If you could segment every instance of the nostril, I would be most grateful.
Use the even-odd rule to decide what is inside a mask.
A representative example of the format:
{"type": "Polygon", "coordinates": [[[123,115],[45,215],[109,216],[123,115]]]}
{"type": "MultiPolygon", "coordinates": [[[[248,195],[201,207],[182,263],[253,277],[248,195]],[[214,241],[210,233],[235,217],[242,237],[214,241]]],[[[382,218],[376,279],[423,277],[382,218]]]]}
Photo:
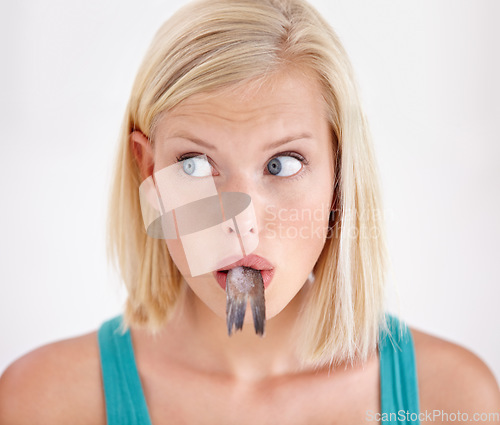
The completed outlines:
{"type": "Polygon", "coordinates": [[[250,235],[254,235],[258,232],[257,231],[256,227],[247,227],[243,228],[239,228],[238,230],[240,235],[243,237],[250,235]]]}
{"type": "Polygon", "coordinates": [[[231,223],[226,223],[223,227],[226,234],[234,234],[238,235],[243,236],[250,234],[257,234],[257,228],[254,222],[243,221],[239,223],[234,221],[231,223]]]}
{"type": "Polygon", "coordinates": [[[255,234],[255,229],[256,228],[252,227],[247,231],[250,233],[255,234]]]}
{"type": "Polygon", "coordinates": [[[232,234],[236,233],[236,227],[234,221],[230,222],[227,222],[222,225],[223,229],[226,234],[232,234]]]}

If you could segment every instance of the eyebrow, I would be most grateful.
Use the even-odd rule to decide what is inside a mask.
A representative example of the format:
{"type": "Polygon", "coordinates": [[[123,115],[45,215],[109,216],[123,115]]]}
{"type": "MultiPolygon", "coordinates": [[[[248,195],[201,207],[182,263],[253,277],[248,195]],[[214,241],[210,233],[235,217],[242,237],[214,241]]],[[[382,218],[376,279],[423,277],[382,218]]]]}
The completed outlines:
{"type": "Polygon", "coordinates": [[[182,134],[176,134],[170,137],[171,138],[180,138],[188,140],[203,147],[217,151],[217,147],[216,146],[196,137],[190,135],[182,134]]]}
{"type": "MultiPolygon", "coordinates": [[[[291,142],[296,140],[305,139],[311,139],[312,135],[309,133],[302,133],[295,135],[291,136],[287,136],[277,141],[272,143],[265,147],[266,150],[272,150],[277,148],[283,145],[291,142]]],[[[181,134],[176,134],[170,138],[180,138],[188,140],[203,147],[217,151],[217,147],[214,145],[191,135],[181,134]]]]}
{"type": "Polygon", "coordinates": [[[287,136],[281,139],[266,146],[266,150],[272,150],[278,147],[293,141],[303,139],[312,139],[312,135],[309,133],[302,133],[295,135],[291,136],[287,136]]]}

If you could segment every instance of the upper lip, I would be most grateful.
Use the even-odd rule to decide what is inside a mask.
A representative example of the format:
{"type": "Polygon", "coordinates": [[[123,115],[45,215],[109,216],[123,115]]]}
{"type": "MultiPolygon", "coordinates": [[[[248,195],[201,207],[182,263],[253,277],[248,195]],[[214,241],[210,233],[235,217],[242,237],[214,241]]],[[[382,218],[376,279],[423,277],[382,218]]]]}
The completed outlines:
{"type": "Polygon", "coordinates": [[[252,254],[245,257],[240,260],[222,268],[218,269],[218,271],[226,271],[236,267],[240,267],[241,266],[246,267],[253,268],[257,270],[270,270],[274,268],[270,262],[264,258],[257,255],[252,254]]]}

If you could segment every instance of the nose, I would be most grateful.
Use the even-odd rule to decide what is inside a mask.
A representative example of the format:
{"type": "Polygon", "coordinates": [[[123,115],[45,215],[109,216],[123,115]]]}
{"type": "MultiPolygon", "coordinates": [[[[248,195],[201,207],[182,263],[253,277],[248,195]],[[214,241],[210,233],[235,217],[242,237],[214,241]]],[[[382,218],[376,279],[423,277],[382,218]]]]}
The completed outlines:
{"type": "Polygon", "coordinates": [[[238,239],[243,255],[248,255],[256,249],[259,243],[259,233],[257,227],[257,221],[252,200],[248,194],[240,192],[228,192],[223,194],[225,199],[229,198],[230,202],[224,202],[225,206],[224,210],[225,214],[229,212],[229,216],[226,215],[225,227],[224,232],[233,240],[238,239]]]}
{"type": "Polygon", "coordinates": [[[254,235],[258,233],[257,219],[255,209],[255,197],[256,191],[255,186],[249,178],[241,174],[226,180],[223,184],[219,184],[217,189],[220,194],[224,217],[226,221],[225,228],[225,233],[238,235],[242,237],[254,235]]]}

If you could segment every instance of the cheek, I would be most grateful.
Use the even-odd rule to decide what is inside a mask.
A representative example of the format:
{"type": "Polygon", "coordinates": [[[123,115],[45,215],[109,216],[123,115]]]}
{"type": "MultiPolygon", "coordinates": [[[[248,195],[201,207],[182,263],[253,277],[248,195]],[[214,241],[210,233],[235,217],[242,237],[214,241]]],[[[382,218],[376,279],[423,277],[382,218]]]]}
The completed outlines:
{"type": "Polygon", "coordinates": [[[330,210],[328,204],[321,205],[312,205],[308,207],[303,204],[299,206],[288,205],[287,207],[275,205],[269,206],[267,210],[267,218],[265,221],[265,226],[264,237],[268,239],[277,239],[300,245],[305,249],[309,245],[318,243],[323,244],[327,233],[328,219],[330,210]]]}
{"type": "MultiPolygon", "coordinates": [[[[305,249],[312,244],[323,244],[326,236],[331,203],[331,186],[326,182],[320,187],[316,184],[305,185],[301,190],[295,189],[292,196],[283,195],[273,196],[265,208],[263,217],[264,230],[261,234],[267,239],[277,239],[300,245],[305,249]]],[[[282,191],[286,194],[292,191],[282,191]]]]}
{"type": "Polygon", "coordinates": [[[167,246],[172,259],[181,273],[190,289],[195,293],[197,297],[201,300],[216,314],[221,318],[225,318],[226,292],[220,289],[220,288],[214,277],[209,273],[204,274],[194,277],[191,276],[186,256],[181,242],[177,240],[166,240],[167,246]]]}
{"type": "Polygon", "coordinates": [[[301,290],[323,249],[328,231],[328,222],[331,204],[330,186],[325,178],[325,186],[303,191],[295,190],[293,198],[274,198],[274,202],[266,207],[265,216],[265,230],[261,233],[264,252],[274,252],[278,265],[274,283],[270,285],[266,294],[267,312],[269,319],[279,313],[296,295],[301,290]]]}
{"type": "Polygon", "coordinates": [[[167,239],[166,242],[169,253],[172,259],[179,270],[184,277],[190,276],[189,268],[187,260],[181,241],[176,239],[177,240],[167,239]]]}

